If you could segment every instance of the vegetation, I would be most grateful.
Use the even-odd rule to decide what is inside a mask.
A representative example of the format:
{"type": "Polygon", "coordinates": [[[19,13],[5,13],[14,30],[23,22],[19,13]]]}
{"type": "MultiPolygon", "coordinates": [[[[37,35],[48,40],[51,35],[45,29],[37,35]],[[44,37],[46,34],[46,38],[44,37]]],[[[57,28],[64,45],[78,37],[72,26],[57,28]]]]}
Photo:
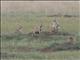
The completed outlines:
{"type": "Polygon", "coordinates": [[[80,33],[79,24],[79,17],[66,17],[60,16],[62,17],[56,17],[56,20],[59,21],[59,22],[61,26],[60,31],[59,29],[60,34],[54,34],[50,35],[46,33],[50,30],[49,29],[50,25],[54,18],[55,20],[55,17],[50,17],[43,15],[44,16],[40,16],[36,14],[30,14],[30,16],[29,16],[25,14],[24,15],[22,14],[20,15],[14,14],[10,14],[10,17],[9,15],[5,16],[7,15],[2,15],[1,26],[1,34],[2,32],[1,39],[1,56],[2,60],[15,60],[13,59],[18,60],[37,60],[35,59],[42,60],[79,60],[80,58],[80,36],[79,31],[80,33]],[[38,36],[32,36],[31,33],[33,29],[33,28],[37,23],[37,25],[41,24],[42,23],[44,27],[43,30],[47,32],[43,32],[38,36]],[[67,40],[69,36],[74,36],[72,37],[76,38],[76,42],[75,43],[77,44],[73,45],[66,44],[67,40]],[[17,28],[17,24],[21,24],[23,27],[22,33],[18,33],[16,32],[15,34],[15,32],[17,28]],[[64,48],[66,47],[70,47],[71,45],[72,49],[64,48]],[[49,50],[46,52],[45,48],[49,50]],[[15,16],[17,15],[17,17],[15,16]],[[56,48],[57,47],[59,48],[56,48]]]}

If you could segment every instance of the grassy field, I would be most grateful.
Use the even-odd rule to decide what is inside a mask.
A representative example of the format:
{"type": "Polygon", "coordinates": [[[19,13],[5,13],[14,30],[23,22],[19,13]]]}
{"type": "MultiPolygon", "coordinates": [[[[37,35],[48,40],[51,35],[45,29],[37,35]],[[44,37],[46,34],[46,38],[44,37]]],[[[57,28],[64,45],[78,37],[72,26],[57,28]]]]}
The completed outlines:
{"type": "Polygon", "coordinates": [[[5,13],[9,15],[2,14],[2,19],[1,23],[2,27],[0,28],[2,28],[2,32],[6,32],[4,33],[9,32],[14,32],[16,30],[17,26],[17,24],[21,24],[23,27],[24,32],[31,32],[34,26],[37,25],[41,24],[41,22],[44,26],[44,29],[47,30],[49,30],[50,25],[53,20],[56,19],[59,23],[61,26],[61,30],[60,28],[61,31],[74,32],[78,32],[79,30],[79,17],[69,17],[71,18],[67,17],[62,17],[64,16],[58,17],[48,17],[43,13],[22,13],[18,12],[17,14],[15,13],[5,13]],[[71,29],[68,29],[69,28],[71,29]]]}
{"type": "Polygon", "coordinates": [[[67,37],[69,36],[57,35],[53,35],[49,36],[43,35],[37,37],[33,37],[30,35],[31,36],[27,35],[26,34],[28,33],[32,31],[33,27],[37,24],[37,25],[42,23],[44,26],[44,30],[48,31],[49,29],[49,27],[52,21],[56,18],[56,20],[60,23],[61,27],[60,31],[63,32],[67,32],[71,34],[74,34],[77,39],[77,44],[78,42],[77,46],[80,47],[80,31],[79,24],[80,20],[79,22],[79,17],[62,17],[64,16],[58,17],[48,17],[43,14],[44,15],[32,14],[22,14],[24,15],[17,13],[19,14],[7,14],[9,15],[2,14],[1,23],[1,30],[2,36],[1,40],[2,38],[1,43],[1,54],[2,54],[1,56],[2,60],[80,60],[80,50],[76,50],[58,51],[55,52],[55,51],[44,52],[36,51],[36,49],[40,49],[44,48],[49,47],[54,44],[56,43],[60,43],[60,44],[65,42],[67,37]],[[23,27],[23,33],[27,33],[25,34],[23,34],[13,33],[16,31],[17,25],[17,24],[21,24],[23,27]]]}

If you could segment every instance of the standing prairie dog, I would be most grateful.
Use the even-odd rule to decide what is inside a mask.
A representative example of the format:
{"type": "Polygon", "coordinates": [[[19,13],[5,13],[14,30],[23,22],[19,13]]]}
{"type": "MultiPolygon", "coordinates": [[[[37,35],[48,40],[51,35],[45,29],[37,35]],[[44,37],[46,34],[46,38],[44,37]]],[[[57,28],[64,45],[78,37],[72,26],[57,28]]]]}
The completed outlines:
{"type": "Polygon", "coordinates": [[[51,32],[57,33],[60,27],[59,23],[55,20],[54,19],[51,25],[51,32]]]}
{"type": "Polygon", "coordinates": [[[42,24],[39,26],[34,26],[32,33],[33,31],[33,35],[37,34],[41,34],[39,33],[42,32],[42,26],[43,28],[42,24]]]}

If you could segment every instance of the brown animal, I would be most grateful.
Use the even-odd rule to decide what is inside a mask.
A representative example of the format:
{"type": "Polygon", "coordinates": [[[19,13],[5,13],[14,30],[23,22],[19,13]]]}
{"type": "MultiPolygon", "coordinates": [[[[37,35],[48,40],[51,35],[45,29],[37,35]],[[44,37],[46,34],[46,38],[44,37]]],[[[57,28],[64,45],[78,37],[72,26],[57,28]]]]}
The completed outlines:
{"type": "Polygon", "coordinates": [[[74,44],[76,43],[76,41],[75,37],[70,36],[69,38],[68,36],[67,43],[74,44]]]}
{"type": "Polygon", "coordinates": [[[36,26],[34,27],[32,32],[33,34],[32,33],[33,37],[35,35],[39,35],[42,31],[42,26],[43,28],[42,23],[40,26],[36,26]]]}
{"type": "Polygon", "coordinates": [[[55,20],[54,19],[50,27],[50,32],[53,33],[57,33],[60,28],[60,27],[59,23],[55,20]]]}
{"type": "Polygon", "coordinates": [[[22,29],[23,29],[22,25],[18,24],[16,30],[16,32],[21,33],[22,33],[22,29]]]}

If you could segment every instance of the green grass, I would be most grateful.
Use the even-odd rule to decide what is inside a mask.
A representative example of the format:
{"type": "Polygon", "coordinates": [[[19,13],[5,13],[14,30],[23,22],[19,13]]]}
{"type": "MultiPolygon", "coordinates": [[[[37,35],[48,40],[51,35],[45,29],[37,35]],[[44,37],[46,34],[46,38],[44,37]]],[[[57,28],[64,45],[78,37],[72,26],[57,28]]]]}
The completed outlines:
{"type": "MultiPolygon", "coordinates": [[[[79,54],[80,56],[80,51],[59,51],[61,52],[57,51],[59,52],[50,52],[46,53],[36,52],[25,52],[27,53],[19,52],[7,52],[7,55],[14,55],[12,57],[8,57],[10,56],[6,57],[6,60],[8,59],[11,60],[15,60],[13,59],[18,60],[20,60],[18,59],[23,60],[27,60],[25,59],[29,60],[33,59],[34,60],[38,60],[36,59],[41,60],[79,60],[80,58],[79,54]]],[[[3,59],[5,59],[4,57],[3,59]]]]}
{"type": "MultiPolygon", "coordinates": [[[[3,33],[4,31],[5,33],[8,32],[14,32],[17,27],[17,25],[18,23],[22,25],[23,26],[23,30],[24,32],[28,32],[32,31],[32,30],[34,26],[42,23],[44,25],[44,29],[47,30],[48,30],[50,25],[54,18],[55,20],[55,17],[44,17],[46,16],[42,17],[37,17],[34,15],[30,16],[32,17],[28,16],[30,17],[25,17],[23,18],[22,14],[21,16],[15,17],[9,17],[11,16],[5,17],[7,16],[2,17],[1,25],[2,29],[1,27],[3,33]]],[[[58,18],[60,17],[56,18],[56,20],[58,20],[60,24],[62,29],[61,30],[61,31],[74,32],[78,32],[79,30],[79,18],[77,17],[73,17],[69,18],[65,17],[67,18],[63,17],[58,18]],[[73,26],[75,27],[72,27],[73,26]]]]}
{"type": "MultiPolygon", "coordinates": [[[[17,25],[18,23],[22,25],[23,27],[23,31],[24,33],[28,33],[31,32],[34,26],[34,25],[42,23],[44,26],[44,30],[48,31],[50,24],[53,20],[54,18],[55,20],[55,17],[51,18],[53,17],[45,17],[47,16],[40,17],[36,17],[36,15],[27,16],[27,17],[21,15],[19,16],[2,16],[1,25],[2,38],[1,42],[1,46],[2,60],[27,60],[25,59],[30,60],[80,60],[80,49],[78,52],[77,50],[71,51],[64,51],[48,52],[39,52],[34,50],[37,49],[48,47],[55,43],[63,43],[67,40],[65,39],[69,36],[56,35],[46,36],[47,35],[42,35],[38,37],[34,37],[22,34],[19,34],[15,33],[14,35],[15,29],[16,31],[17,25]],[[33,48],[33,50],[31,51],[27,51],[27,48],[33,48]]],[[[69,18],[65,17],[59,17],[57,18],[56,18],[59,22],[61,26],[61,27],[60,31],[63,32],[67,32],[72,34],[76,34],[75,35],[77,38],[77,43],[80,43],[80,40],[79,31],[80,33],[79,29],[80,31],[79,24],[79,18],[77,17],[73,17],[69,18]]],[[[76,45],[80,47],[80,44],[78,44],[76,45]]]]}

